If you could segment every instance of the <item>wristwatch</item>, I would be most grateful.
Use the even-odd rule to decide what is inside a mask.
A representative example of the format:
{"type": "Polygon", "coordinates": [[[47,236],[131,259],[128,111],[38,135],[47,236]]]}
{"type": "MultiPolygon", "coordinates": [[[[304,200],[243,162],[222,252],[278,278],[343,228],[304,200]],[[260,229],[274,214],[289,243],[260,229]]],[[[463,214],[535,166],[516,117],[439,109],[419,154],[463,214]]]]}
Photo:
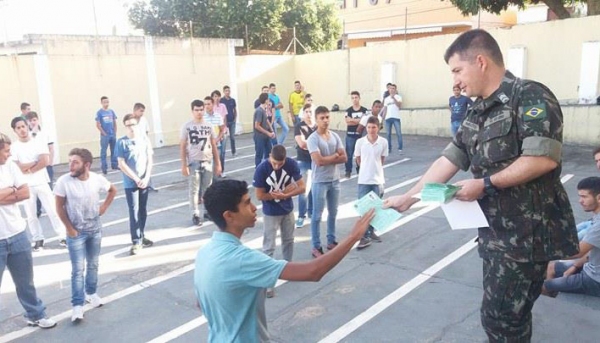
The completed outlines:
{"type": "Polygon", "coordinates": [[[498,193],[498,189],[492,184],[490,176],[485,176],[483,180],[484,180],[484,193],[488,196],[493,196],[497,194],[498,193]]]}

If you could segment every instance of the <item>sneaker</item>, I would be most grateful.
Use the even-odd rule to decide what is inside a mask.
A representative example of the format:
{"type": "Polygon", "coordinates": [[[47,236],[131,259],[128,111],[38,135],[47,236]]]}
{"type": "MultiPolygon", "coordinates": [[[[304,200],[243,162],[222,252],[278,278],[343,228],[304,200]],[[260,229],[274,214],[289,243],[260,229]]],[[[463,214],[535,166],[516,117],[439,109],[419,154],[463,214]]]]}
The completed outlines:
{"type": "Polygon", "coordinates": [[[107,170],[102,170],[102,174],[107,175],[107,170]]]}
{"type": "Polygon", "coordinates": [[[372,241],[371,238],[368,238],[364,237],[362,238],[361,238],[359,243],[357,247],[358,251],[359,250],[363,249],[371,245],[372,241]]]}
{"type": "Polygon", "coordinates": [[[380,243],[382,242],[381,238],[376,234],[374,233],[376,232],[371,232],[370,239],[373,241],[380,243]]]}
{"type": "Polygon", "coordinates": [[[201,219],[200,218],[198,215],[194,214],[192,218],[192,221],[194,225],[200,226],[202,223],[201,219]]]}
{"type": "Polygon", "coordinates": [[[63,239],[59,239],[59,245],[62,247],[67,247],[67,243],[65,238],[61,238],[63,239]]]}
{"type": "Polygon", "coordinates": [[[275,289],[273,288],[267,288],[266,293],[266,297],[269,298],[273,298],[275,295],[275,289]]]}
{"type": "Polygon", "coordinates": [[[318,248],[313,248],[312,251],[312,256],[315,258],[317,258],[323,255],[324,253],[322,247],[318,248]]]}
{"type": "Polygon", "coordinates": [[[130,249],[130,255],[136,255],[141,251],[143,247],[142,244],[133,244],[130,249]]]}
{"type": "Polygon", "coordinates": [[[327,246],[327,250],[331,250],[335,248],[338,244],[338,242],[332,242],[334,243],[329,243],[327,246]]]}
{"type": "Polygon", "coordinates": [[[345,178],[348,179],[351,177],[351,172],[346,172],[345,174],[345,178]]]}
{"type": "Polygon", "coordinates": [[[401,149],[398,150],[399,155],[403,155],[403,150],[401,149]]]}
{"type": "Polygon", "coordinates": [[[153,246],[154,242],[144,237],[142,240],[142,244],[144,248],[147,248],[153,246]]]}
{"type": "Polygon", "coordinates": [[[74,306],[72,312],[71,321],[73,322],[77,322],[81,320],[83,320],[84,316],[83,306],[74,306]]]}
{"type": "Polygon", "coordinates": [[[42,318],[40,319],[35,321],[29,320],[27,321],[27,325],[30,326],[35,326],[39,327],[43,329],[47,329],[55,327],[57,324],[55,321],[49,318],[42,318]]]}
{"type": "Polygon", "coordinates": [[[39,251],[43,249],[44,241],[45,240],[40,240],[36,241],[33,247],[33,251],[39,251]]]}
{"type": "Polygon", "coordinates": [[[298,228],[302,228],[304,225],[304,218],[300,217],[296,220],[295,227],[298,228]]]}
{"type": "Polygon", "coordinates": [[[86,303],[89,303],[92,307],[97,308],[102,306],[103,304],[102,299],[95,293],[93,294],[87,294],[85,295],[85,299],[86,303]]]}

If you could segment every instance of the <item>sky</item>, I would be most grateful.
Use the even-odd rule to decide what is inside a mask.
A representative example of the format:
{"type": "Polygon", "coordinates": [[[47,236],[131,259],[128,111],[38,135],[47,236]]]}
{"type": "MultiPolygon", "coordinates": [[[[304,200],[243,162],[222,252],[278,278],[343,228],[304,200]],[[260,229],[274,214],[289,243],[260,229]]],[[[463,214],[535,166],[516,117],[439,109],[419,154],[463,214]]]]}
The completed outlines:
{"type": "Polygon", "coordinates": [[[119,35],[135,34],[136,32],[130,25],[127,18],[127,6],[134,0],[0,0],[0,41],[20,41],[25,34],[72,34],[95,35],[97,22],[98,35],[111,35],[115,33],[119,35]],[[94,18],[94,7],[96,16],[96,22],[94,18]]]}

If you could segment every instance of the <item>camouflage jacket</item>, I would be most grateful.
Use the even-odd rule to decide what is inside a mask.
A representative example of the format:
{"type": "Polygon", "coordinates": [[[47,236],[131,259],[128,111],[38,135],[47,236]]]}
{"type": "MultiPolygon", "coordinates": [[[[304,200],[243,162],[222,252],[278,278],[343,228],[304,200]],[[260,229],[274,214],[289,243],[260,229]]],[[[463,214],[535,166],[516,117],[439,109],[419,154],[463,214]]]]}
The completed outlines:
{"type": "Polygon", "coordinates": [[[479,228],[479,255],[484,258],[499,257],[521,262],[554,260],[574,255],[578,252],[578,242],[572,209],[567,195],[560,180],[562,143],[563,117],[558,101],[549,89],[537,82],[519,79],[507,71],[501,85],[490,97],[477,99],[462,123],[453,141],[442,154],[464,171],[470,168],[475,178],[490,176],[505,169],[521,156],[548,156],[560,164],[556,169],[529,182],[501,190],[495,196],[484,196],[479,202],[487,218],[490,228],[479,228]]]}

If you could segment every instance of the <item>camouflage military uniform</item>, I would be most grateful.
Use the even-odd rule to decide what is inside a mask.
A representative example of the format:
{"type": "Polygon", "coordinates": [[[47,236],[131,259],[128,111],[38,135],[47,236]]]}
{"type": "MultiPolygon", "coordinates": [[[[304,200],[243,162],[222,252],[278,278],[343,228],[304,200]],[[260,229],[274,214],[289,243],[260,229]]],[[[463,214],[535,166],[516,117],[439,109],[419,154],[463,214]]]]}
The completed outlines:
{"type": "Polygon", "coordinates": [[[475,178],[490,176],[503,170],[521,156],[547,156],[559,163],[559,167],[550,172],[524,184],[500,190],[496,195],[483,197],[479,202],[491,227],[479,229],[478,253],[483,259],[483,283],[484,293],[481,310],[481,321],[490,341],[527,342],[531,337],[531,309],[541,290],[548,261],[575,255],[578,250],[578,242],[572,210],[566,193],[560,181],[562,140],[562,113],[557,100],[545,86],[532,81],[520,80],[507,71],[500,87],[487,99],[478,99],[468,113],[451,144],[443,151],[443,155],[461,169],[466,170],[470,168],[475,178]]]}

